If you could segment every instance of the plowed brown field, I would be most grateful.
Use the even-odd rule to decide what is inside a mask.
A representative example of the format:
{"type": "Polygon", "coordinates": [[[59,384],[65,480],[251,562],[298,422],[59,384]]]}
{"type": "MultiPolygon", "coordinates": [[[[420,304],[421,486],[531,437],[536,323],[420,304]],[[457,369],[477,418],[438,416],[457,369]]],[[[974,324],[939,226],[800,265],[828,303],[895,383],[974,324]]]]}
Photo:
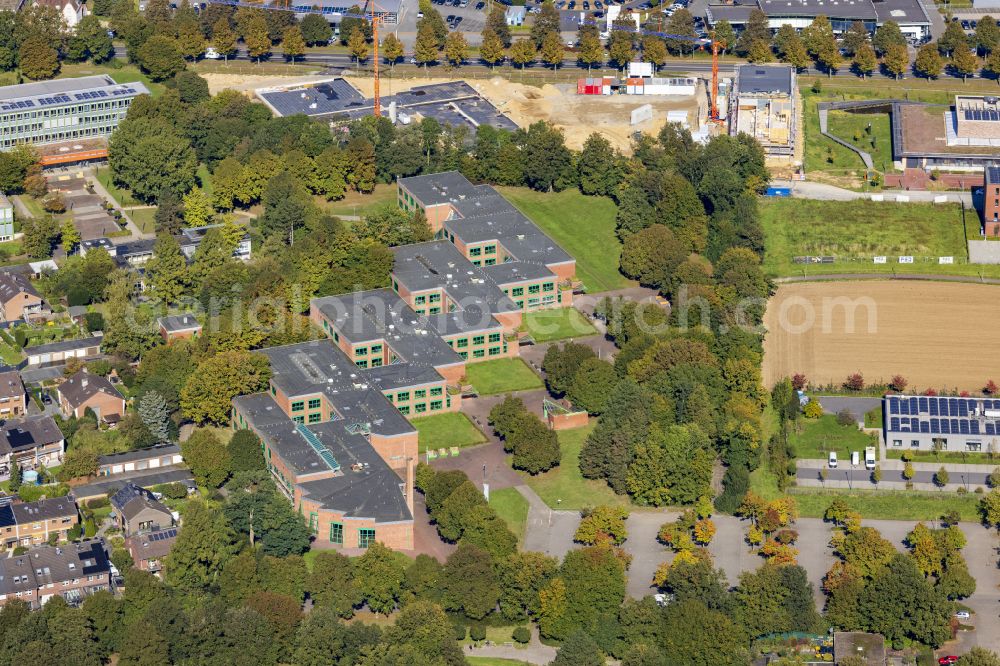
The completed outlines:
{"type": "Polygon", "coordinates": [[[769,303],[765,317],[766,335],[764,347],[763,380],[768,388],[782,377],[803,372],[812,385],[840,384],[849,373],[861,372],[869,383],[885,382],[898,373],[909,380],[910,390],[938,389],[979,390],[990,377],[1000,381],[1000,349],[994,340],[1000,327],[1000,287],[965,283],[865,281],[782,284],[769,303]]]}

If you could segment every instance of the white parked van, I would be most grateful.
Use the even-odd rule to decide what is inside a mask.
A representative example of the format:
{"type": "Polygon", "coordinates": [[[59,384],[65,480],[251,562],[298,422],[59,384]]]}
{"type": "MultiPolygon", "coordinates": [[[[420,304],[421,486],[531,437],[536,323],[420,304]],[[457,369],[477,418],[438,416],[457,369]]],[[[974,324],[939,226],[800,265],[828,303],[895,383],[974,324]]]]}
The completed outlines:
{"type": "Polygon", "coordinates": [[[870,470],[874,470],[876,466],[876,447],[867,447],[865,451],[865,465],[866,469],[870,470]]]}
{"type": "Polygon", "coordinates": [[[834,451],[830,451],[828,459],[828,466],[831,468],[837,468],[838,464],[837,453],[834,451]]]}
{"type": "Polygon", "coordinates": [[[851,451],[851,465],[857,467],[860,463],[860,451],[851,451]]]}
{"type": "Polygon", "coordinates": [[[213,60],[220,59],[223,57],[212,47],[208,47],[204,55],[204,59],[209,59],[213,60]]]}

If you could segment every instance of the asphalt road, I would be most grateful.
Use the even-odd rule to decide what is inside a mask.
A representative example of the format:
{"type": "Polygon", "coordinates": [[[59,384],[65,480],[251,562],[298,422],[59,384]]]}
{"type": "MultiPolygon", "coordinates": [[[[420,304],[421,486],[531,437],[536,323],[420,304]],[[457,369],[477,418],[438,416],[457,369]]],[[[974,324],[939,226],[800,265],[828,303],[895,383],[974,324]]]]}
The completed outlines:
{"type": "MultiPolygon", "coordinates": [[[[824,467],[799,467],[796,472],[796,478],[804,480],[817,480],[821,478],[820,473],[821,469],[826,469],[827,481],[850,481],[854,487],[869,489],[873,487],[870,478],[870,472],[862,468],[852,468],[847,460],[843,467],[832,469],[824,467]]],[[[967,483],[970,489],[980,486],[987,487],[989,472],[979,472],[949,473],[949,483],[967,483]]],[[[899,483],[907,481],[902,477],[902,471],[882,469],[882,483],[899,483]]],[[[934,483],[934,471],[916,471],[911,481],[915,483],[934,483]]]]}
{"type": "MultiPolygon", "coordinates": [[[[711,63],[703,60],[695,60],[673,59],[658,71],[663,76],[686,74],[692,74],[706,77],[711,74],[711,63]]],[[[342,68],[347,69],[356,68],[353,59],[349,54],[309,52],[295,61],[299,63],[322,65],[331,68],[342,68]]],[[[587,66],[579,63],[572,57],[564,58],[561,68],[566,69],[574,69],[584,72],[588,70],[587,66]]],[[[737,66],[742,62],[720,62],[720,73],[731,76],[737,66]]],[[[462,65],[462,69],[491,70],[489,65],[471,60],[462,65]]],[[[846,67],[833,73],[833,77],[855,79],[860,78],[852,71],[846,67]]],[[[811,67],[800,71],[798,76],[827,76],[826,73],[811,67]]],[[[241,47],[231,59],[244,60],[251,60],[245,48],[241,47]]],[[[284,58],[280,48],[275,48],[268,60],[281,62],[284,58]]],[[[127,59],[127,49],[123,46],[115,46],[116,58],[127,59]]],[[[873,73],[868,79],[885,79],[890,78],[880,73],[873,73]]],[[[537,63],[525,69],[548,69],[546,65],[537,63]]],[[[448,70],[447,75],[461,77],[455,70],[448,70]]],[[[404,58],[407,63],[412,55],[408,53],[404,58]]],[[[365,66],[371,65],[368,61],[365,66]]]]}

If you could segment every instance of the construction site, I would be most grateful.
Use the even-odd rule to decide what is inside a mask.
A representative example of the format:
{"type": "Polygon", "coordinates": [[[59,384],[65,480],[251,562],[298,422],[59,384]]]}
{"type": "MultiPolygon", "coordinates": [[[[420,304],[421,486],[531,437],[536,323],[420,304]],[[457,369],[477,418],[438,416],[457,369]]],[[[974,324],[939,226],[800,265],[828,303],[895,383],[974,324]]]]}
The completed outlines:
{"type": "Polygon", "coordinates": [[[796,108],[796,77],[793,68],[786,66],[743,65],[738,68],[733,93],[730,97],[730,134],[735,135],[741,132],[748,134],[758,140],[768,158],[792,158],[795,150],[798,128],[796,108]]]}

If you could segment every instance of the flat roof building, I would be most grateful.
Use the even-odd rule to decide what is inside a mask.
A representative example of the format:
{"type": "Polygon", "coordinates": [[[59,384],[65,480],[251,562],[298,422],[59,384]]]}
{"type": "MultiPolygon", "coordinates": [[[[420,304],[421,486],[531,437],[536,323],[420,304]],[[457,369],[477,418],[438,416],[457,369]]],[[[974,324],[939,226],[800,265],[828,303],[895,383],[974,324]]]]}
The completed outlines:
{"type": "Polygon", "coordinates": [[[734,91],[730,98],[731,108],[729,112],[731,134],[745,133],[755,138],[761,145],[767,156],[791,158],[794,154],[798,125],[796,115],[796,77],[794,68],[784,65],[758,65],[750,64],[737,67],[734,91]]]}
{"type": "MultiPolygon", "coordinates": [[[[267,464],[278,486],[302,514],[318,540],[346,548],[365,548],[376,540],[396,549],[413,549],[413,472],[417,456],[417,432],[375,381],[329,341],[321,340],[261,350],[272,365],[269,392],[236,397],[233,401],[233,427],[252,429],[261,439],[267,464]]],[[[442,377],[431,374],[431,382],[415,385],[411,391],[425,391],[424,412],[429,401],[439,400],[443,410],[446,390],[442,377]]]]}
{"type": "Polygon", "coordinates": [[[0,242],[5,242],[13,240],[14,230],[14,210],[13,205],[6,195],[0,192],[0,242]]]}
{"type": "Polygon", "coordinates": [[[922,396],[890,395],[883,398],[884,422],[884,435],[887,448],[893,450],[1000,452],[1000,399],[939,396],[922,396]]]}
{"type": "Polygon", "coordinates": [[[930,36],[931,22],[920,0],[737,0],[732,3],[714,3],[707,6],[706,15],[709,25],[714,26],[719,20],[727,20],[738,30],[743,30],[753,9],[761,9],[768,18],[770,29],[776,30],[786,23],[799,30],[806,27],[818,16],[827,16],[835,33],[845,33],[853,22],[860,21],[871,33],[889,20],[896,22],[905,36],[917,40],[930,36]]]}
{"type": "Polygon", "coordinates": [[[9,149],[20,143],[46,144],[109,136],[125,116],[133,99],[142,94],[149,94],[148,89],[140,82],[118,84],[108,75],[93,76],[28,83],[0,88],[0,150],[9,149]]]}

